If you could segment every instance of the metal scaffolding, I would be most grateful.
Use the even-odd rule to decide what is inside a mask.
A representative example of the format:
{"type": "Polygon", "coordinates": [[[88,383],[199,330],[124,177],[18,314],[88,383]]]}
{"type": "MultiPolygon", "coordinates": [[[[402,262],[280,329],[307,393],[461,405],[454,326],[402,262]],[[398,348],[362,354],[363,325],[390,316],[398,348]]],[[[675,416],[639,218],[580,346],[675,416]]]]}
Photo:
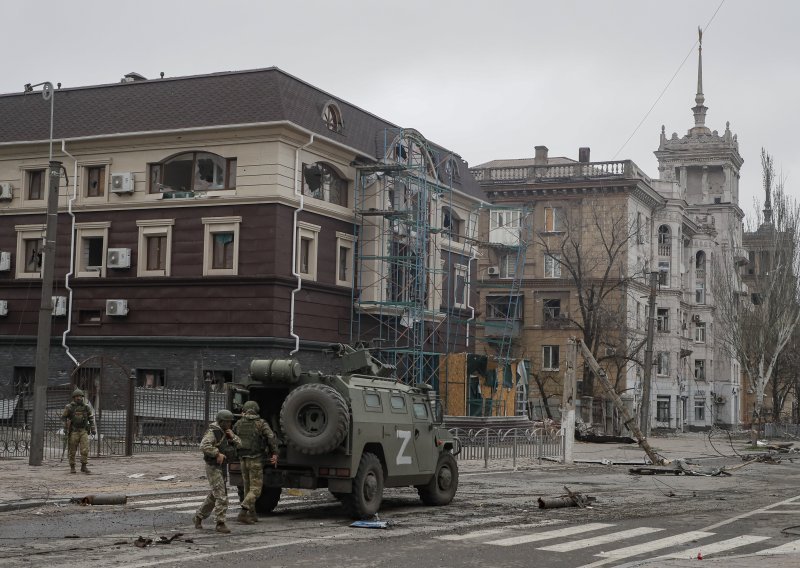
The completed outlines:
{"type": "MultiPolygon", "coordinates": [[[[463,221],[455,217],[453,203],[454,155],[433,148],[417,131],[406,129],[387,129],[383,136],[383,159],[380,163],[357,166],[355,205],[357,239],[355,265],[359,279],[354,289],[354,313],[351,323],[351,342],[373,342],[376,355],[384,362],[395,366],[399,379],[408,384],[427,383],[435,387],[438,381],[439,355],[464,336],[452,327],[453,291],[459,286],[458,275],[453,273],[453,253],[442,248],[445,237],[450,241],[456,234],[467,235],[472,228],[457,225],[463,221]]],[[[468,276],[461,285],[468,291],[468,276]]]]}

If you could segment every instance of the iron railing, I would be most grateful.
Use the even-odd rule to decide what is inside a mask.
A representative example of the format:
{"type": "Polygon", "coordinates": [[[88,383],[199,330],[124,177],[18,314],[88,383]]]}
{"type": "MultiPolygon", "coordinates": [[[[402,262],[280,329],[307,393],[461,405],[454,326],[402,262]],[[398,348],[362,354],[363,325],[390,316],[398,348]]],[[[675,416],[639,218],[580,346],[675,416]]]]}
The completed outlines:
{"type": "Polygon", "coordinates": [[[517,467],[519,460],[538,461],[549,459],[561,461],[563,457],[563,450],[562,435],[559,431],[542,428],[488,428],[468,429],[454,428],[449,431],[458,439],[461,449],[456,458],[461,461],[476,460],[484,460],[484,467],[489,468],[489,462],[510,461],[510,467],[517,467]]]}

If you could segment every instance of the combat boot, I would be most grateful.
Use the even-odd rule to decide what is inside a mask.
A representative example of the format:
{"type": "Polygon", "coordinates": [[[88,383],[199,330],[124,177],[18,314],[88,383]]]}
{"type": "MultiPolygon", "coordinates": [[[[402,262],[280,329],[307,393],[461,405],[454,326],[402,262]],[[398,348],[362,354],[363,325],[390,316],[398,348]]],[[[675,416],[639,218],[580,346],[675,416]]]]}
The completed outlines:
{"type": "Polygon", "coordinates": [[[81,466],[81,472],[86,473],[84,474],[89,474],[91,473],[89,469],[88,468],[86,463],[82,463],[81,466]]]}
{"type": "Polygon", "coordinates": [[[76,472],[75,464],[70,464],[70,472],[71,474],[75,474],[76,472]]]}
{"type": "Polygon", "coordinates": [[[242,508],[239,513],[236,520],[242,524],[252,524],[253,522],[250,517],[249,510],[242,508]]]}
{"type": "Polygon", "coordinates": [[[255,523],[259,522],[258,513],[254,510],[249,510],[249,515],[251,523],[255,523]]]}
{"type": "Polygon", "coordinates": [[[225,522],[218,522],[216,525],[216,532],[227,534],[231,532],[229,528],[226,526],[225,522]]]}
{"type": "Polygon", "coordinates": [[[194,524],[194,528],[199,530],[203,528],[202,526],[202,522],[203,520],[199,515],[195,515],[193,519],[194,524]]]}

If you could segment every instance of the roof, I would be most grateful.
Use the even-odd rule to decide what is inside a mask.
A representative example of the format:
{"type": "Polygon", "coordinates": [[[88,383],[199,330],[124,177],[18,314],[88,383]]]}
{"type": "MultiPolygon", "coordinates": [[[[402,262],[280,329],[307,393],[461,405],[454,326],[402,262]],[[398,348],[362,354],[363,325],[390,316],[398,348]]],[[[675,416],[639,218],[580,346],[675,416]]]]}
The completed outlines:
{"type": "MultiPolygon", "coordinates": [[[[536,165],[535,159],[531,157],[532,158],[506,159],[502,159],[494,160],[472,167],[472,169],[492,168],[525,167],[536,165]]],[[[576,163],[576,161],[572,159],[564,157],[547,157],[547,165],[562,165],[576,163]]]]}
{"type": "MultiPolygon", "coordinates": [[[[203,75],[134,81],[55,90],[53,139],[73,138],[218,126],[288,121],[317,134],[346,145],[376,159],[383,156],[387,129],[399,131],[400,127],[319,89],[275,67],[261,69],[226,72],[203,75]],[[334,132],[328,129],[322,119],[322,113],[328,102],[334,102],[341,112],[343,124],[342,132],[334,132]]],[[[0,95],[0,144],[49,140],[50,116],[50,103],[43,100],[39,92],[0,95]]],[[[460,162],[460,182],[456,188],[476,197],[484,196],[467,170],[467,163],[460,162]]],[[[443,148],[437,147],[440,152],[451,153],[443,148]]]]}

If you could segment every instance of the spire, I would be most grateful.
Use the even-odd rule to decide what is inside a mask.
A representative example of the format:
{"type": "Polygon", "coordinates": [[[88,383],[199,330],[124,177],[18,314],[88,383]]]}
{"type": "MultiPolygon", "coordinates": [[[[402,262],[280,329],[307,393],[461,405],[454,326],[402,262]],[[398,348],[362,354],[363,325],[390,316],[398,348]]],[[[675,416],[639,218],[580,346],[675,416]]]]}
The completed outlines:
{"type": "Polygon", "coordinates": [[[702,29],[698,27],[698,40],[699,44],[698,53],[698,70],[697,91],[695,99],[696,105],[693,109],[695,120],[695,128],[706,130],[705,123],[705,116],[707,109],[704,105],[704,97],[702,85],[702,29]]]}

